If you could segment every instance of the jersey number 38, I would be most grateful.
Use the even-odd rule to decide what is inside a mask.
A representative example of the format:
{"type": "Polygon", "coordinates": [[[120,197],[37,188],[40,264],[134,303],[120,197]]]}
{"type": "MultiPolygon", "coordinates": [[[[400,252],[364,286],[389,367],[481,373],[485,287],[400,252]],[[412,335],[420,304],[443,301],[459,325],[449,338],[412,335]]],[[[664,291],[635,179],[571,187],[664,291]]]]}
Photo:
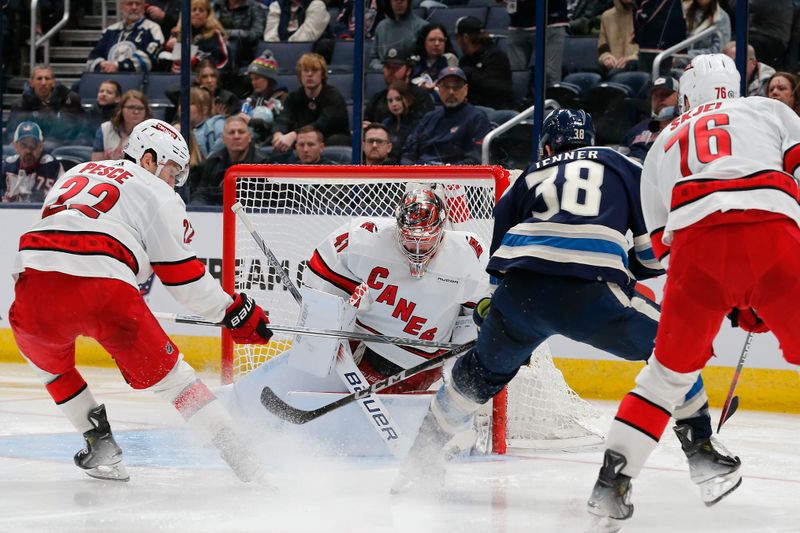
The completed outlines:
{"type": "Polygon", "coordinates": [[[542,220],[548,220],[562,210],[569,212],[577,216],[593,217],[599,214],[601,202],[601,189],[604,177],[604,166],[598,162],[587,160],[578,160],[561,165],[554,165],[529,174],[525,178],[529,188],[534,188],[535,193],[544,203],[545,211],[535,211],[531,214],[536,218],[542,220]],[[560,173],[563,177],[563,181],[558,179],[560,173]]]}

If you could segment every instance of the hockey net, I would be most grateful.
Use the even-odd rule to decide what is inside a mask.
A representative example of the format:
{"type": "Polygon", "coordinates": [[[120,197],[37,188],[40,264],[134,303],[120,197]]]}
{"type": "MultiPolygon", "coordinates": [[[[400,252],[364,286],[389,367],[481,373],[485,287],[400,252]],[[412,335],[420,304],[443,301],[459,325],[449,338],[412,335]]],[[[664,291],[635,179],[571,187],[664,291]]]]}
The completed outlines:
{"type": "MultiPolygon", "coordinates": [[[[266,243],[298,286],[302,283],[303,273],[315,247],[334,230],[355,216],[391,217],[399,200],[411,183],[432,184],[445,198],[452,228],[477,233],[488,247],[492,234],[494,204],[508,185],[508,172],[498,167],[404,167],[237,165],[227,171],[224,187],[223,287],[229,291],[245,291],[269,312],[271,322],[284,325],[295,325],[299,308],[247,230],[237,219],[231,208],[235,202],[241,203],[266,243]]],[[[597,417],[594,409],[569,388],[544,344],[534,353],[529,366],[523,367],[509,388],[508,399],[502,394],[476,418],[480,449],[504,454],[506,445],[548,449],[550,443],[573,439],[596,438],[597,433],[585,422],[597,417]]],[[[276,334],[268,345],[236,345],[223,329],[222,380],[227,384],[286,351],[291,346],[291,336],[276,334]]]]}

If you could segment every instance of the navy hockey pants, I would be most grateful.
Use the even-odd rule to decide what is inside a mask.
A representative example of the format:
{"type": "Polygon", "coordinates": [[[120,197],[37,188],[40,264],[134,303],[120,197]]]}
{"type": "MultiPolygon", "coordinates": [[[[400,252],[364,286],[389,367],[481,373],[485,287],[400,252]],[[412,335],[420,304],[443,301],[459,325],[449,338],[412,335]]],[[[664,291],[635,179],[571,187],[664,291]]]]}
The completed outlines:
{"type": "Polygon", "coordinates": [[[658,323],[659,306],[629,288],[603,282],[595,282],[569,277],[550,276],[514,269],[505,276],[492,298],[491,309],[481,327],[476,348],[458,360],[453,368],[453,380],[458,388],[478,402],[485,403],[505,386],[516,374],[520,366],[526,364],[535,348],[551,336],[558,334],[592,346],[628,360],[647,360],[653,351],[658,323]]]}

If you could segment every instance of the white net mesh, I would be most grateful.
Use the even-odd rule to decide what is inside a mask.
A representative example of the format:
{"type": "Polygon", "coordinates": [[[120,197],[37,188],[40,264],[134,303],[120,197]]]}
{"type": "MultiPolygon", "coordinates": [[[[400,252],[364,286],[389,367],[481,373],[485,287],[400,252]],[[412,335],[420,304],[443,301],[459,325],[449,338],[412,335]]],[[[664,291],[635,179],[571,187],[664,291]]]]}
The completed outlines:
{"type": "MultiPolygon", "coordinates": [[[[488,171],[483,178],[459,176],[458,169],[411,169],[403,178],[382,176],[376,168],[362,176],[350,175],[346,178],[331,178],[321,167],[318,175],[299,176],[284,167],[286,175],[275,177],[276,167],[265,167],[265,175],[236,179],[236,200],[241,203],[266,243],[298,286],[302,281],[304,269],[316,246],[335,229],[357,216],[391,217],[401,197],[413,183],[430,183],[445,199],[452,228],[474,232],[481,236],[487,246],[491,242],[492,212],[495,201],[495,179],[488,171]]],[[[546,347],[536,353],[532,363],[539,369],[534,380],[523,378],[531,372],[524,368],[512,385],[508,411],[514,438],[532,439],[542,432],[550,434],[547,438],[562,438],[570,421],[580,418],[592,408],[567,387],[561,374],[554,366],[546,347]]],[[[245,227],[237,219],[235,234],[235,290],[247,292],[267,310],[273,323],[284,325],[295,325],[299,308],[245,227]]],[[[291,341],[290,336],[277,334],[269,345],[232,345],[232,374],[235,379],[287,350],[291,341]]]]}

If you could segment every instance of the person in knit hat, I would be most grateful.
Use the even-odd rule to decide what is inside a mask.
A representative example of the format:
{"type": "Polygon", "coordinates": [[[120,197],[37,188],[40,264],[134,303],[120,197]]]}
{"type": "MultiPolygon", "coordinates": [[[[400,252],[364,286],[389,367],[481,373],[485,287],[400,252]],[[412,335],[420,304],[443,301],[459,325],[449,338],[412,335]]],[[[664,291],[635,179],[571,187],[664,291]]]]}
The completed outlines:
{"type": "Polygon", "coordinates": [[[271,139],[272,125],[275,118],[283,109],[283,103],[288,93],[286,87],[278,86],[278,75],[279,65],[271,51],[266,50],[263,54],[252,61],[246,70],[253,90],[245,99],[239,114],[245,121],[252,131],[254,143],[259,146],[269,139],[271,139]]]}

